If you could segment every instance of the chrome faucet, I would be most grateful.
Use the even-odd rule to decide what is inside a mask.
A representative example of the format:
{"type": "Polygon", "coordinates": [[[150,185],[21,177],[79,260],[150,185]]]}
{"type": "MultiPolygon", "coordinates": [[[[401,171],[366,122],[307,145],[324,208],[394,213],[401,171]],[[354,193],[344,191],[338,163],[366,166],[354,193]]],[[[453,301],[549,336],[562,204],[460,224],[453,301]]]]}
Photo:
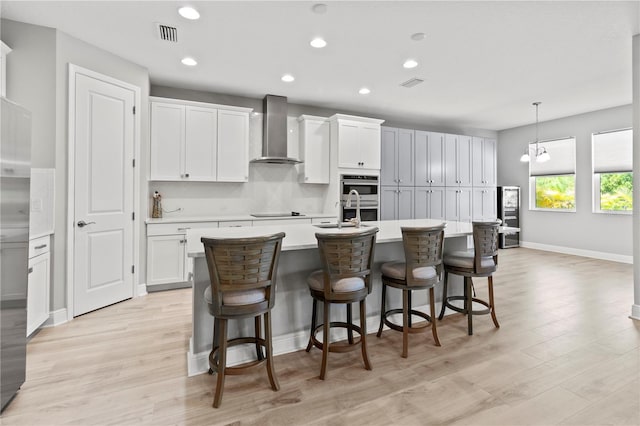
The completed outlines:
{"type": "Polygon", "coordinates": [[[349,192],[346,202],[346,207],[350,207],[352,206],[351,201],[351,195],[355,193],[356,199],[356,214],[355,218],[351,219],[350,218],[350,222],[355,223],[354,224],[356,228],[360,228],[361,221],[360,210],[360,195],[357,190],[353,189],[349,192]]]}

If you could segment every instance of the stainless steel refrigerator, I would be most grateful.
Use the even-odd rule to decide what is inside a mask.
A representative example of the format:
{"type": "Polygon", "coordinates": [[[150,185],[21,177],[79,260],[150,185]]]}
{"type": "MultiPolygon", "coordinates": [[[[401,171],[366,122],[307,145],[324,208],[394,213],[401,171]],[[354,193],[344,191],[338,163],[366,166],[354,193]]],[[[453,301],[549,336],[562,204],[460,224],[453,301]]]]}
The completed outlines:
{"type": "Polygon", "coordinates": [[[1,410],[5,409],[25,380],[26,358],[26,341],[28,264],[31,150],[31,114],[20,106],[4,98],[0,98],[0,271],[0,380],[1,410]]]}

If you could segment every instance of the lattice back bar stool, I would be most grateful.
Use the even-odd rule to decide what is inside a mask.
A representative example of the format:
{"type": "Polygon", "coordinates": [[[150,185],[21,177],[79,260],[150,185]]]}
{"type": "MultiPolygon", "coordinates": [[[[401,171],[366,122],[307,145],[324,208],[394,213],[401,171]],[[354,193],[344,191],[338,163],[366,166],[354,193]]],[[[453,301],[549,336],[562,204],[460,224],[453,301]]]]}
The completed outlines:
{"type": "Polygon", "coordinates": [[[210,374],[217,373],[217,384],[213,403],[213,407],[218,408],[221,402],[226,375],[246,374],[259,365],[265,364],[271,386],[274,391],[280,390],[273,368],[272,337],[270,312],[274,305],[275,300],[277,268],[284,232],[266,236],[246,238],[200,238],[204,246],[211,284],[204,294],[210,313],[214,318],[214,327],[212,349],[209,356],[210,374]],[[255,344],[257,359],[239,366],[227,367],[226,362],[227,347],[241,344],[255,344]],[[239,337],[228,340],[228,319],[254,318],[255,336],[239,337]],[[264,339],[261,335],[261,318],[264,323],[264,339]]]}
{"type": "Polygon", "coordinates": [[[381,337],[383,326],[386,325],[393,330],[403,332],[403,340],[402,357],[406,358],[408,354],[408,334],[420,332],[427,327],[430,326],[436,346],[440,346],[435,318],[435,297],[434,286],[439,282],[442,275],[444,233],[445,223],[438,226],[430,227],[401,227],[402,233],[405,258],[405,262],[398,261],[385,263],[381,266],[382,276],[382,296],[380,325],[376,336],[381,337]],[[412,291],[429,289],[430,315],[411,308],[412,291]],[[403,301],[401,309],[386,309],[387,286],[402,290],[403,301]],[[401,326],[392,322],[389,317],[397,314],[402,314],[403,322],[401,326]],[[412,315],[422,317],[428,323],[419,325],[412,324],[412,315]]]}
{"type": "Polygon", "coordinates": [[[473,335],[473,324],[472,319],[473,315],[490,314],[496,328],[500,328],[495,312],[492,274],[496,271],[498,262],[498,237],[501,220],[489,222],[472,222],[474,249],[465,251],[456,251],[444,255],[444,270],[443,301],[439,319],[443,318],[446,308],[465,314],[468,318],[468,334],[473,335]],[[448,273],[464,276],[464,295],[448,296],[448,273]],[[488,277],[488,301],[474,297],[473,277],[488,277]],[[463,300],[465,306],[461,308],[450,303],[455,300],[463,300]],[[486,309],[473,310],[473,303],[484,305],[486,309]]]}
{"type": "Polygon", "coordinates": [[[319,378],[325,380],[329,352],[348,352],[360,348],[365,368],[371,371],[371,364],[368,357],[366,343],[366,310],[365,299],[371,291],[371,266],[373,261],[375,241],[378,228],[373,227],[362,231],[344,231],[340,233],[316,233],[318,247],[323,269],[311,273],[307,280],[313,301],[310,339],[306,351],[309,352],[313,346],[322,350],[322,364],[319,378]],[[347,304],[347,322],[330,321],[331,304],[347,304]],[[330,329],[335,327],[346,328],[348,338],[346,342],[330,343],[330,329]],[[360,326],[353,325],[351,304],[359,301],[360,313],[360,326]],[[322,323],[317,325],[317,301],[323,302],[324,314],[322,323]],[[322,341],[317,340],[316,335],[321,329],[323,333],[322,341]],[[353,331],[359,334],[359,338],[354,340],[353,331]]]}

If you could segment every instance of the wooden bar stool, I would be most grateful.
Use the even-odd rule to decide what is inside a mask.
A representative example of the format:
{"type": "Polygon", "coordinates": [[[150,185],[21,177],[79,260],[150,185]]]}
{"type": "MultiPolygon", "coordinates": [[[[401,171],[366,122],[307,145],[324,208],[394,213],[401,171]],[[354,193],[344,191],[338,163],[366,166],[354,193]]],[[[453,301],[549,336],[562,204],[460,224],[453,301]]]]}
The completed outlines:
{"type": "Polygon", "coordinates": [[[246,374],[256,367],[265,363],[271,387],[275,391],[279,390],[279,385],[273,369],[272,336],[270,312],[274,305],[275,300],[277,268],[284,232],[268,236],[247,238],[200,238],[204,246],[211,284],[204,294],[210,313],[214,318],[214,327],[212,349],[209,356],[210,374],[217,372],[217,384],[213,403],[213,407],[218,408],[221,402],[226,375],[246,374]],[[256,344],[257,359],[235,367],[226,367],[226,356],[227,348],[238,344],[256,344]],[[228,340],[227,329],[229,319],[254,318],[255,336],[239,337],[228,340]],[[261,318],[263,318],[265,338],[261,338],[261,318]],[[266,356],[262,352],[264,347],[266,356]]]}
{"type": "Polygon", "coordinates": [[[465,251],[456,251],[444,255],[444,270],[443,301],[439,319],[442,320],[446,308],[465,314],[468,318],[468,334],[473,335],[473,328],[472,319],[473,315],[490,314],[496,328],[500,327],[496,317],[493,290],[493,279],[492,274],[496,271],[498,262],[498,239],[500,220],[490,222],[473,222],[473,233],[474,249],[465,251]],[[464,291],[463,296],[447,296],[448,273],[464,276],[464,291]],[[489,302],[484,300],[474,297],[473,281],[474,277],[488,277],[489,302]],[[461,308],[450,303],[455,300],[463,300],[465,306],[461,308]],[[473,303],[484,305],[486,309],[473,310],[473,303]]]}
{"type": "Polygon", "coordinates": [[[444,230],[446,224],[430,227],[401,227],[405,257],[405,263],[400,261],[384,263],[381,268],[382,274],[382,298],[380,324],[377,334],[380,338],[385,324],[391,329],[403,332],[403,340],[402,357],[406,358],[408,354],[408,334],[421,332],[425,328],[430,326],[436,346],[440,346],[435,318],[435,300],[434,287],[440,280],[442,273],[444,230]],[[429,290],[430,315],[411,308],[411,295],[413,290],[428,290],[429,290]],[[386,309],[386,300],[387,286],[402,290],[403,300],[402,309],[386,309]],[[389,317],[396,314],[402,314],[403,322],[401,326],[392,322],[389,317]],[[420,325],[413,325],[411,317],[413,315],[426,319],[427,323],[420,325]]]}
{"type": "Polygon", "coordinates": [[[322,364],[319,378],[324,380],[326,373],[328,352],[346,352],[361,349],[365,369],[371,370],[371,365],[368,357],[366,345],[366,311],[365,298],[371,291],[371,267],[374,254],[375,239],[379,228],[373,227],[362,232],[316,233],[318,247],[323,269],[311,273],[307,280],[313,300],[311,330],[307,352],[314,346],[322,350],[322,364]],[[330,321],[330,306],[335,303],[347,305],[347,322],[330,321]],[[332,327],[346,327],[348,338],[346,343],[330,343],[330,331],[332,327]],[[360,326],[353,325],[351,306],[355,301],[360,303],[360,326]],[[316,325],[317,301],[323,302],[324,312],[322,324],[316,325]],[[320,342],[315,336],[322,329],[324,338],[320,342]],[[354,340],[353,331],[359,334],[359,339],[354,340]]]}

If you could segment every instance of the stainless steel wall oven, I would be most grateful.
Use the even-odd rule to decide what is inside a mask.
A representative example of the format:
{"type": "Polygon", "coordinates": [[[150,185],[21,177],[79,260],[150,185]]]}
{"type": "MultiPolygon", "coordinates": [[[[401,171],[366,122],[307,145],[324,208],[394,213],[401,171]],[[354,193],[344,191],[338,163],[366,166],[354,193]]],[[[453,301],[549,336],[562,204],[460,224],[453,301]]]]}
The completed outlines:
{"type": "Polygon", "coordinates": [[[344,221],[348,220],[356,216],[356,205],[355,198],[352,200],[351,207],[346,207],[346,203],[351,190],[355,189],[360,196],[360,213],[362,221],[377,221],[379,216],[379,176],[349,175],[341,175],[341,194],[340,198],[342,219],[344,221]]]}

